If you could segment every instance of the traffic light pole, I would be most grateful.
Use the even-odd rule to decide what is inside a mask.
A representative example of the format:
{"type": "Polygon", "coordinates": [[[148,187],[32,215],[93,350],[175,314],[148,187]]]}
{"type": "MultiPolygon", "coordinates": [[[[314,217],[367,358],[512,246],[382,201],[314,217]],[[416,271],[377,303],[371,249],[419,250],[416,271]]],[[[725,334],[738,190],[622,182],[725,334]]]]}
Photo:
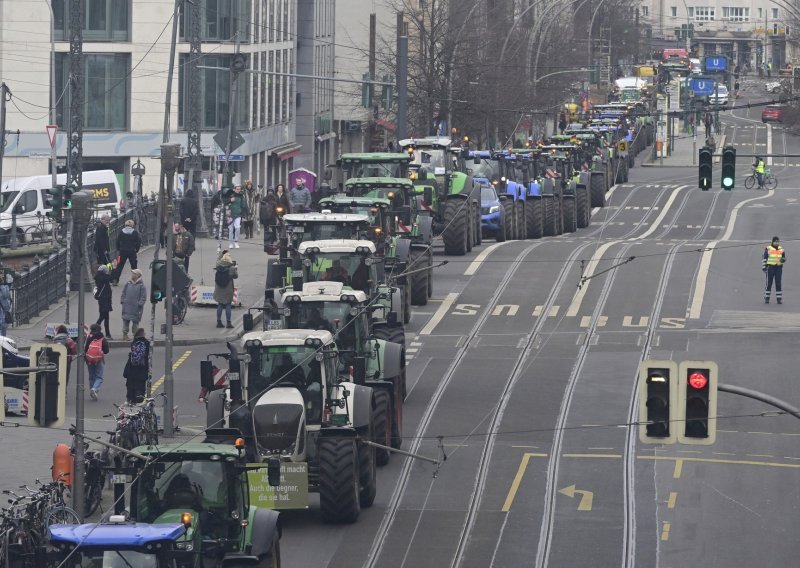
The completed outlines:
{"type": "MultiPolygon", "coordinates": [[[[85,308],[84,275],[84,247],[80,246],[78,250],[79,263],[80,267],[78,278],[78,330],[77,347],[78,351],[76,375],[76,421],[75,426],[76,434],[74,442],[75,451],[72,484],[73,508],[78,514],[81,523],[84,518],[84,478],[85,474],[84,463],[84,441],[82,437],[84,433],[85,371],[85,335],[84,330],[85,308]]],[[[80,227],[78,231],[80,243],[86,239],[85,228],[80,227]]]]}
{"type": "Polygon", "coordinates": [[[67,209],[63,212],[66,216],[67,229],[66,232],[66,283],[65,306],[65,323],[70,324],[70,302],[71,280],[72,252],[73,219],[71,209],[67,209]]]}
{"type": "Polygon", "coordinates": [[[800,411],[786,402],[772,396],[753,390],[742,387],[731,385],[718,384],[717,389],[719,391],[742,396],[763,402],[779,409],[799,419],[800,419],[800,411]]]}

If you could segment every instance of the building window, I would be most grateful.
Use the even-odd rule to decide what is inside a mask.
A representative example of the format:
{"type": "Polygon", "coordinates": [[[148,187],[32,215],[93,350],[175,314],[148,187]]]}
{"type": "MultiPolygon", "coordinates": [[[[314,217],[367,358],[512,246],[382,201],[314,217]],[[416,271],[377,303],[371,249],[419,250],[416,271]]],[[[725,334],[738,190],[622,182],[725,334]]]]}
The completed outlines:
{"type": "Polygon", "coordinates": [[[677,17],[677,8],[676,6],[672,6],[671,8],[670,6],[670,16],[673,17],[677,17]]]}
{"type": "MultiPolygon", "coordinates": [[[[200,112],[202,129],[220,129],[228,125],[230,108],[230,74],[227,70],[230,66],[232,55],[220,55],[208,54],[203,56],[203,65],[215,67],[225,67],[226,70],[199,69],[200,77],[200,93],[199,102],[201,106],[200,112]]],[[[234,123],[235,129],[249,129],[249,92],[250,73],[241,73],[238,78],[236,112],[234,123]]],[[[179,128],[185,128],[188,121],[186,110],[188,103],[187,91],[188,83],[188,54],[181,54],[179,69],[179,94],[178,117],[179,128]]],[[[248,60],[247,68],[251,67],[248,60]]]]}
{"type": "Polygon", "coordinates": [[[715,18],[715,8],[706,6],[699,6],[694,8],[694,17],[695,21],[713,21],[715,18]]]}
{"type": "Polygon", "coordinates": [[[643,17],[648,17],[649,15],[649,7],[647,6],[640,6],[640,15],[643,17]]]}
{"type": "MultiPolygon", "coordinates": [[[[82,33],[84,41],[112,41],[125,42],[130,41],[130,10],[131,0],[83,0],[83,28],[82,33]]],[[[69,0],[52,0],[52,6],[54,18],[55,41],[69,41],[69,0]]]]}
{"type": "MultiPolygon", "coordinates": [[[[275,88],[277,76],[268,73],[267,77],[268,81],[267,88],[268,124],[275,124],[275,88]]],[[[275,71],[275,51],[269,51],[268,58],[268,71],[273,72],[275,71]]]]}
{"type": "Polygon", "coordinates": [[[269,0],[269,17],[268,24],[269,38],[269,42],[273,42],[275,39],[275,0],[269,0]]]}
{"type": "MultiPolygon", "coordinates": [[[[266,96],[267,90],[267,86],[270,81],[270,77],[262,72],[261,77],[261,87],[259,91],[259,107],[260,111],[259,114],[260,118],[259,123],[259,127],[264,128],[267,123],[267,117],[268,109],[266,105],[267,100],[266,96]]],[[[261,71],[266,71],[266,67],[267,53],[262,52],[260,60],[261,62],[261,71]]]]}
{"type": "MultiPolygon", "coordinates": [[[[214,42],[233,41],[237,32],[241,32],[238,39],[242,42],[250,42],[249,27],[251,8],[250,0],[239,0],[235,2],[228,0],[199,0],[201,41],[214,42]]],[[[184,15],[180,22],[180,36],[183,41],[187,41],[186,32],[189,28],[190,22],[189,18],[190,10],[184,10],[184,15]]]]}
{"type": "Polygon", "coordinates": [[[773,20],[779,18],[779,10],[780,9],[772,7],[771,10],[772,15],[771,16],[773,20]]]}
{"type": "MultiPolygon", "coordinates": [[[[128,130],[129,122],[129,99],[130,54],[90,54],[84,54],[84,61],[82,77],[83,102],[83,128],[87,130],[128,130]]],[[[66,88],[70,71],[69,53],[56,53],[56,93],[63,93],[57,106],[57,123],[61,128],[65,128],[70,106],[70,91],[66,88]]]]}
{"type": "Polygon", "coordinates": [[[745,22],[749,21],[749,8],[743,7],[723,7],[723,19],[732,21],[737,22],[745,22]]]}

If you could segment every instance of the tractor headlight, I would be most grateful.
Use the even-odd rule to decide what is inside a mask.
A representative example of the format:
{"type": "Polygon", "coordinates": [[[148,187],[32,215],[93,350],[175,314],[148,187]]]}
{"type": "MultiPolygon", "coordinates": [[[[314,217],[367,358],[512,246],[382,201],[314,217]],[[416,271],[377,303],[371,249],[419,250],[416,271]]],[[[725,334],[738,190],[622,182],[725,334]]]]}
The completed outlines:
{"type": "Polygon", "coordinates": [[[499,212],[500,208],[499,205],[494,205],[489,208],[489,214],[499,212]]]}
{"type": "Polygon", "coordinates": [[[175,545],[177,550],[185,551],[190,552],[188,551],[193,551],[193,543],[190,541],[185,541],[181,542],[177,542],[175,545]]]}

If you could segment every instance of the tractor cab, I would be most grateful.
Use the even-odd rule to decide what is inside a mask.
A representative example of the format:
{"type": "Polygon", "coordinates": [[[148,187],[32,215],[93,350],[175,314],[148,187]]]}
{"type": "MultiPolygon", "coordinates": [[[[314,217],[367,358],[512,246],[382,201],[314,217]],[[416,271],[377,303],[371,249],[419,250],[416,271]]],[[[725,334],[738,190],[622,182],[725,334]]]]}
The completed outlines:
{"type": "Polygon", "coordinates": [[[377,152],[375,153],[344,153],[335,165],[340,173],[339,183],[346,184],[351,178],[408,178],[409,164],[413,158],[406,152],[377,152]]]}
{"type": "Polygon", "coordinates": [[[325,210],[319,213],[286,214],[283,218],[284,225],[289,246],[296,246],[305,241],[333,239],[356,238],[368,233],[372,225],[368,216],[361,214],[341,214],[325,210]]]}

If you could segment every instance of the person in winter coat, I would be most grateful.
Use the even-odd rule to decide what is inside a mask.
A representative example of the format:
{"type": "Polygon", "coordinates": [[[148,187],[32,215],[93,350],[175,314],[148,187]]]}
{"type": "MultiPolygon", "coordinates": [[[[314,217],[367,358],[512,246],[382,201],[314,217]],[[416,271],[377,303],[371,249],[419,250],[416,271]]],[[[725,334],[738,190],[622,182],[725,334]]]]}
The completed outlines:
{"type": "Polygon", "coordinates": [[[215,280],[214,299],[217,304],[217,328],[222,328],[223,326],[221,319],[222,312],[224,307],[227,323],[224,327],[233,328],[231,321],[231,313],[234,296],[234,281],[238,276],[237,262],[232,259],[228,251],[222,251],[216,264],[215,269],[215,280]]]}
{"type": "Polygon", "coordinates": [[[118,283],[120,277],[126,261],[129,260],[132,269],[138,268],[138,263],[137,254],[141,246],[141,238],[138,232],[135,228],[133,220],[130,219],[125,222],[125,225],[119,234],[116,241],[117,249],[119,256],[119,260],[114,273],[114,285],[118,283]]]}
{"type": "Polygon", "coordinates": [[[90,395],[91,399],[96,401],[103,381],[104,365],[104,357],[109,351],[108,342],[101,332],[101,328],[99,324],[92,324],[90,327],[90,334],[87,336],[84,348],[84,355],[88,371],[88,379],[90,387],[90,395]]]}
{"type": "Polygon", "coordinates": [[[99,266],[95,278],[95,283],[97,290],[95,297],[98,303],[99,313],[99,317],[96,323],[99,326],[104,321],[106,337],[112,339],[109,328],[110,322],[110,313],[113,309],[112,302],[112,276],[108,265],[104,264],[99,266]]]}
{"type": "Polygon", "coordinates": [[[149,362],[151,347],[150,343],[145,336],[145,331],[142,327],[135,330],[134,337],[130,347],[130,351],[123,375],[126,380],[126,398],[129,403],[141,403],[146,393],[146,387],[149,376],[149,362]]]}
{"type": "Polygon", "coordinates": [[[179,209],[181,221],[181,224],[193,235],[196,233],[196,223],[199,216],[199,207],[197,199],[193,189],[189,188],[186,192],[184,197],[181,201],[179,209]]]}
{"type": "Polygon", "coordinates": [[[292,212],[291,205],[288,195],[286,193],[284,185],[280,183],[276,185],[275,194],[277,202],[276,213],[278,215],[282,215],[287,214],[292,212]]]}
{"type": "Polygon", "coordinates": [[[292,211],[300,213],[309,211],[312,204],[312,196],[310,191],[305,185],[305,180],[301,177],[296,179],[296,186],[291,191],[289,198],[292,211]]]}
{"type": "Polygon", "coordinates": [[[177,231],[174,242],[174,256],[179,259],[183,260],[184,268],[188,275],[190,257],[195,250],[195,238],[185,225],[177,224],[177,231]]]}
{"type": "Polygon", "coordinates": [[[259,204],[259,220],[262,226],[264,233],[264,241],[265,245],[274,243],[275,239],[275,234],[272,228],[276,223],[277,217],[276,211],[277,203],[277,199],[273,190],[269,188],[259,204]]]}
{"type": "Polygon", "coordinates": [[[56,334],[53,338],[53,343],[64,345],[67,351],[67,373],[66,371],[67,384],[69,381],[72,362],[78,353],[77,344],[69,335],[66,325],[62,325],[57,326],[56,334]]]}
{"type": "Polygon", "coordinates": [[[142,278],[142,274],[140,270],[134,269],[131,274],[131,280],[124,285],[120,298],[120,302],[122,307],[123,335],[123,340],[129,340],[128,334],[131,324],[134,332],[138,328],[143,314],[143,309],[147,299],[147,294],[145,285],[142,278]]]}
{"type": "Polygon", "coordinates": [[[0,282],[0,336],[7,336],[7,329],[12,323],[12,308],[10,287],[6,279],[4,277],[0,282]]]}
{"type": "Polygon", "coordinates": [[[250,179],[245,182],[243,194],[246,207],[246,211],[243,215],[243,222],[245,237],[247,239],[253,238],[254,228],[261,192],[253,186],[253,183],[250,179]]]}
{"type": "Polygon", "coordinates": [[[110,221],[110,216],[104,214],[100,219],[95,228],[95,234],[94,249],[96,256],[98,265],[106,264],[111,262],[110,249],[110,242],[108,228],[110,221]]]}
{"type": "Polygon", "coordinates": [[[243,194],[241,186],[235,186],[233,194],[230,199],[230,205],[229,205],[231,221],[229,225],[229,248],[239,248],[239,240],[242,221],[242,217],[248,214],[247,203],[243,194]]]}

